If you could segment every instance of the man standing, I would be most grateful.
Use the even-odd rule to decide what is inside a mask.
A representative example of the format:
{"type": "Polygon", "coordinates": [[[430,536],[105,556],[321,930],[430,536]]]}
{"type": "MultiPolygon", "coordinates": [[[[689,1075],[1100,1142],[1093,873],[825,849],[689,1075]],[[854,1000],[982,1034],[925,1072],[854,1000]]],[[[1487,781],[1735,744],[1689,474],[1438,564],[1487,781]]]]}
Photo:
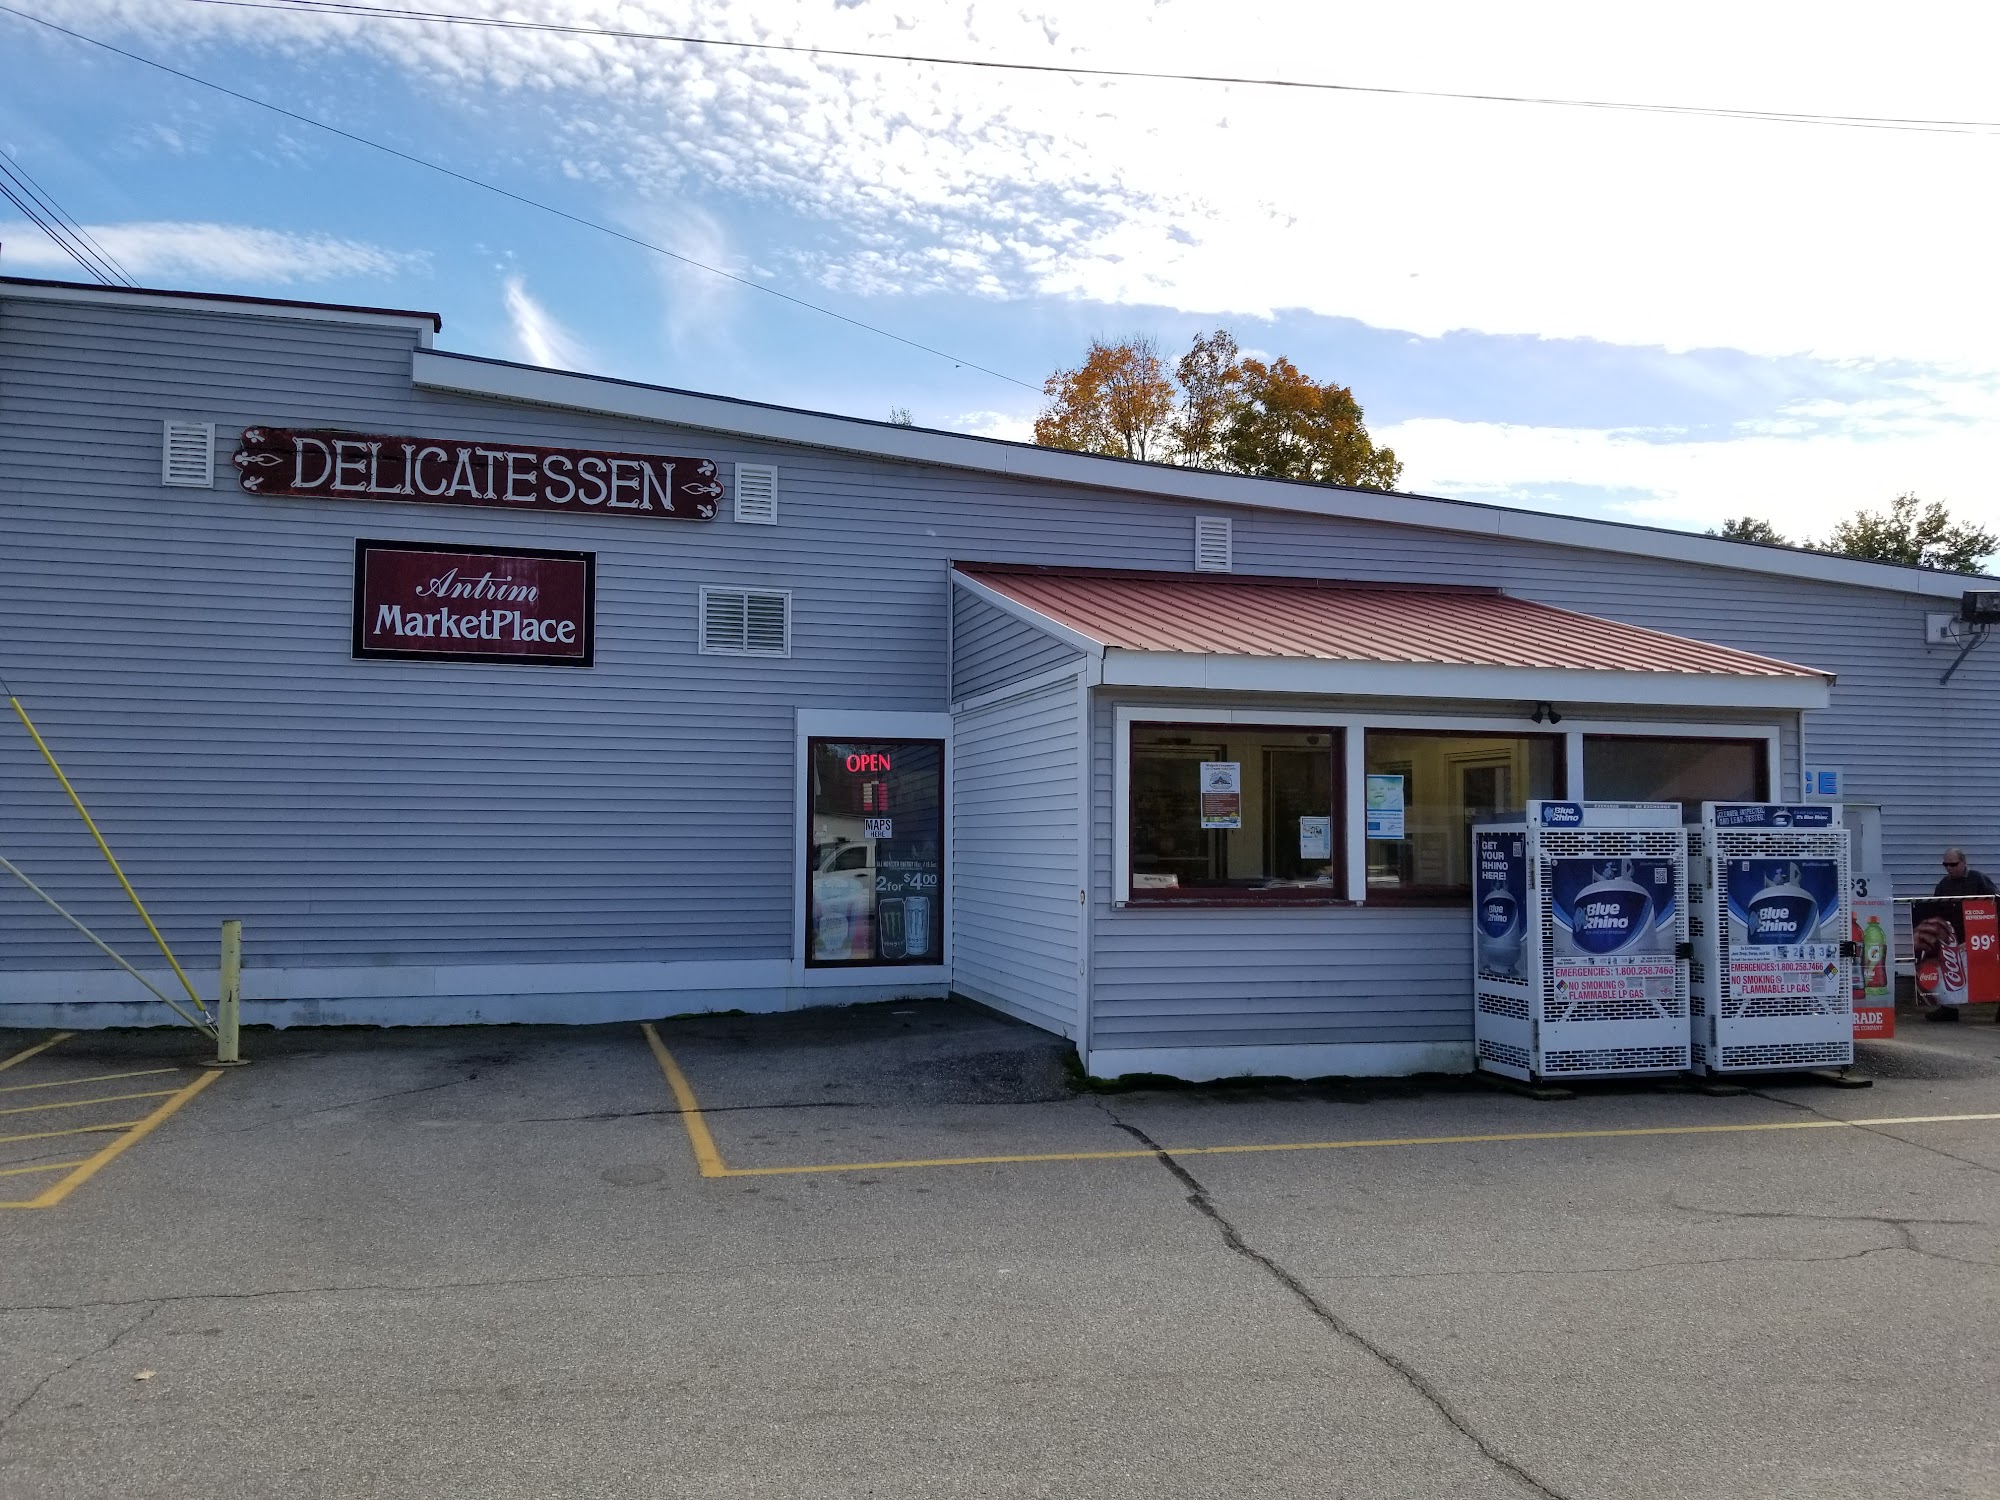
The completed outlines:
{"type": "Polygon", "coordinates": [[[1956,846],[1944,851],[1942,861],[1945,874],[1937,883],[1933,895],[1941,897],[1952,897],[1986,895],[2000,895],[2000,888],[1984,873],[1969,868],[1964,851],[1956,846]]]}
{"type": "MultiPolygon", "coordinates": [[[[1934,895],[1940,897],[1988,896],[2000,895],[2000,888],[1984,873],[1970,868],[1963,849],[1952,847],[1944,851],[1942,862],[1945,874],[1936,884],[1934,895]]],[[[1934,952],[1944,942],[1956,937],[1948,922],[1935,918],[1918,925],[1912,936],[1920,958],[1927,952],[1934,952]]],[[[1958,1022],[1960,1005],[1939,1005],[1925,1015],[1924,1020],[1935,1022],[1958,1022]]]]}

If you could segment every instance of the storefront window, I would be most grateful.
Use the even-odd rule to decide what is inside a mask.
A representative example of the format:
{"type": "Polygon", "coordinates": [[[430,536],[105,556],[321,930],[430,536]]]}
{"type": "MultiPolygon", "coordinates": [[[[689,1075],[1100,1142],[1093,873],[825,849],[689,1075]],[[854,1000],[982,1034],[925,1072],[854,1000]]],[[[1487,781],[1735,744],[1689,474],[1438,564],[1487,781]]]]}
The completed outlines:
{"type": "Polygon", "coordinates": [[[1133,724],[1131,732],[1130,805],[1130,900],[1135,901],[1332,899],[1340,896],[1340,822],[1336,757],[1341,739],[1337,731],[1200,724],[1133,724]]]}
{"type": "Polygon", "coordinates": [[[944,746],[940,740],[808,740],[807,962],[817,965],[938,964],[943,956],[943,814],[944,746]]]}
{"type": "Polygon", "coordinates": [[[1584,794],[1597,801],[1677,801],[1682,804],[1684,821],[1698,820],[1702,801],[1763,801],[1767,798],[1766,743],[1763,739],[1701,739],[1658,737],[1586,735],[1584,739],[1584,794]]]}
{"type": "Polygon", "coordinates": [[[1561,796],[1561,740],[1559,736],[1499,736],[1397,731],[1369,731],[1365,738],[1368,895],[1456,896],[1470,894],[1470,829],[1475,820],[1524,808],[1527,800],[1561,796]]]}

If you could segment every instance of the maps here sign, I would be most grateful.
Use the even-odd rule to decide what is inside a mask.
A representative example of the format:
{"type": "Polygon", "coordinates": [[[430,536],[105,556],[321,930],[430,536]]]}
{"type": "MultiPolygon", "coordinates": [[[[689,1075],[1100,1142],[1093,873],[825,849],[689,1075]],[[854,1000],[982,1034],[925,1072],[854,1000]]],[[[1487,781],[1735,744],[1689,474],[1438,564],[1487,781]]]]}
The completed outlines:
{"type": "Polygon", "coordinates": [[[595,554],[364,540],[355,543],[353,655],[360,658],[588,667],[593,662],[595,554]]]}

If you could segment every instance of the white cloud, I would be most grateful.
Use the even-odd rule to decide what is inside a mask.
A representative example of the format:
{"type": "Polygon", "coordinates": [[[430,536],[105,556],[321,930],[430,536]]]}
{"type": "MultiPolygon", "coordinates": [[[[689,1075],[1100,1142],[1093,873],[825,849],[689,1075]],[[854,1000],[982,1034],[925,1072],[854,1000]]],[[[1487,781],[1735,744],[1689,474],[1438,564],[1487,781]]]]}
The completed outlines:
{"type": "MultiPolygon", "coordinates": [[[[92,239],[134,278],[210,277],[243,282],[274,284],[348,277],[391,277],[420,265],[425,257],[394,252],[356,240],[215,223],[157,221],[83,226],[92,239]]],[[[38,228],[19,222],[0,226],[6,266],[18,269],[82,273],[76,262],[38,228]]]]}
{"type": "MultiPolygon", "coordinates": [[[[305,51],[360,50],[420,88],[491,108],[498,93],[565,172],[667,213],[694,191],[746,198],[826,225],[818,244],[794,249],[827,286],[864,293],[1054,294],[1244,317],[1298,309],[1428,334],[1455,329],[1850,357],[1995,360],[2000,303],[1986,292],[2000,203],[1988,190],[2000,137],[1865,130],[1332,93],[1069,78],[314,15],[125,0],[111,13],[170,51],[226,37],[305,51]]],[[[2000,50],[2000,8],[1964,0],[1910,0],[1890,29],[1860,0],[1686,0],[1668,26],[1649,12],[1574,0],[1357,7],[1284,0],[1106,0],[1053,15],[985,0],[949,7],[871,0],[829,9],[815,0],[510,0],[506,15],[641,30],[1037,62],[1305,77],[1396,87],[1922,117],[1993,116],[1988,60],[2000,50]]],[[[103,0],[57,0],[53,8],[104,29],[103,0]]]]}
{"type": "Polygon", "coordinates": [[[503,287],[504,302],[515,339],[520,351],[529,362],[548,368],[582,370],[590,368],[592,362],[583,343],[578,339],[526,291],[523,278],[517,275],[506,278],[503,287]]]}
{"type": "Polygon", "coordinates": [[[1799,406],[1800,423],[1747,424],[1731,437],[1701,440],[1668,432],[1558,428],[1422,419],[1385,426],[1373,435],[1394,447],[1405,463],[1404,487],[1420,493],[1615,516],[1656,524],[1709,528],[1732,516],[1751,515],[1771,521],[1790,537],[1823,537],[1835,521],[1859,508],[1878,509],[1904,490],[1947,502],[1959,517],[2000,530],[2000,501],[1992,481],[1992,454],[2000,449],[2000,380],[1963,377],[1952,382],[1916,381],[1897,394],[1840,407],[1829,402],[1799,406]]]}

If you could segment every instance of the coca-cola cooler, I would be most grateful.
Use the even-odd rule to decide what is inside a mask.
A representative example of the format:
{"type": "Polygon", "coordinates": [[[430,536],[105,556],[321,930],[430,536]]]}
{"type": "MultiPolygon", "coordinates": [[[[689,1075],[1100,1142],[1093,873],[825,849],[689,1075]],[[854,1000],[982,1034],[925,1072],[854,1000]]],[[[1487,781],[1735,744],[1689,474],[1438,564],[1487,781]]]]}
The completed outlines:
{"type": "Polygon", "coordinates": [[[1690,1067],[1687,842],[1679,804],[1534,801],[1520,821],[1482,823],[1473,829],[1476,1066],[1520,1081],[1683,1073],[1690,1067]]]}
{"type": "Polygon", "coordinates": [[[1701,822],[1691,830],[1693,1064],[1697,1072],[1716,1073],[1840,1067],[1853,1062],[1850,842],[1837,805],[1703,803],[1701,822]]]}

